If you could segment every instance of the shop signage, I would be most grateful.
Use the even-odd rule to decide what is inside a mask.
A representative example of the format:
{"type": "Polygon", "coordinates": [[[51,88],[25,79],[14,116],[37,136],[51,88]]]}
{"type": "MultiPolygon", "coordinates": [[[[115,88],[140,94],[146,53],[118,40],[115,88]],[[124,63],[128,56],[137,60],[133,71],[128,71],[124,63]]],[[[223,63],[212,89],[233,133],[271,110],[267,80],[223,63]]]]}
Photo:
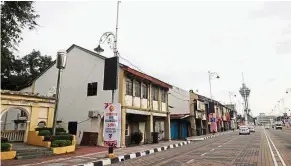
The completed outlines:
{"type": "Polygon", "coordinates": [[[121,104],[117,103],[105,103],[104,120],[104,146],[107,146],[120,147],[120,140],[121,122],[121,104]]]}

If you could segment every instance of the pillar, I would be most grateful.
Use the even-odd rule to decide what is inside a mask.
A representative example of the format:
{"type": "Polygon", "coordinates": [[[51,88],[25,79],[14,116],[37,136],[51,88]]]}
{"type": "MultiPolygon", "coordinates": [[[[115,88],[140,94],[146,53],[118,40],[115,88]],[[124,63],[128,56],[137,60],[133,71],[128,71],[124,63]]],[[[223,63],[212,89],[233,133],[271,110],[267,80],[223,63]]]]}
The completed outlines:
{"type": "Polygon", "coordinates": [[[162,107],[161,94],[161,88],[158,88],[158,110],[161,111],[162,111],[162,107]]]}
{"type": "Polygon", "coordinates": [[[39,107],[36,107],[32,106],[31,109],[29,121],[30,121],[29,127],[29,131],[35,131],[35,129],[38,125],[39,109],[39,107]]]}
{"type": "Polygon", "coordinates": [[[165,139],[166,141],[170,141],[171,140],[171,136],[170,121],[170,114],[167,114],[164,124],[165,134],[165,139]]]}
{"type": "Polygon", "coordinates": [[[148,117],[147,115],[146,124],[146,128],[145,126],[146,130],[145,132],[146,134],[145,135],[146,139],[145,140],[149,142],[151,142],[152,138],[151,132],[152,134],[153,131],[153,115],[149,115],[148,117]]]}
{"type": "Polygon", "coordinates": [[[48,110],[47,115],[47,119],[46,126],[49,127],[53,127],[54,112],[55,107],[54,109],[54,107],[49,107],[48,110]]]}
{"type": "Polygon", "coordinates": [[[192,116],[190,121],[191,127],[191,136],[196,136],[196,121],[194,116],[192,116]]]}
{"type": "Polygon", "coordinates": [[[122,147],[126,147],[125,141],[125,137],[126,123],[126,110],[127,109],[123,108],[121,110],[121,133],[120,146],[122,147]]]}

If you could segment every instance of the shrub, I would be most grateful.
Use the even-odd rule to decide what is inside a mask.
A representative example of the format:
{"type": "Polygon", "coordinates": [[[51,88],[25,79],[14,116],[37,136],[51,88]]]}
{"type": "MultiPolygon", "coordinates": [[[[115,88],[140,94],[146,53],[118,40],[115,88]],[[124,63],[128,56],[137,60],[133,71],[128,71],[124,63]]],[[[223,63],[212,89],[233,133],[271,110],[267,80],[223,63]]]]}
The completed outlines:
{"type": "Polygon", "coordinates": [[[56,132],[56,135],[70,135],[68,133],[64,132],[56,132]]]}
{"type": "Polygon", "coordinates": [[[52,136],[52,141],[61,140],[68,140],[72,141],[73,139],[73,135],[68,134],[66,135],[58,135],[52,136]]]}
{"type": "Polygon", "coordinates": [[[41,130],[40,132],[39,130],[38,136],[45,136],[46,137],[51,136],[51,132],[48,130],[41,130]]]}
{"type": "Polygon", "coordinates": [[[6,143],[1,143],[1,152],[10,151],[11,145],[12,144],[6,143]]]}
{"type": "Polygon", "coordinates": [[[132,133],[131,138],[132,141],[137,144],[140,144],[143,138],[143,136],[141,132],[134,132],[136,133],[132,133]]]}
{"type": "Polygon", "coordinates": [[[8,143],[8,138],[4,137],[1,137],[1,143],[8,143]]]}
{"type": "Polygon", "coordinates": [[[56,140],[52,142],[51,147],[61,147],[68,146],[72,145],[72,141],[68,140],[56,140]]]}
{"type": "MultiPolygon", "coordinates": [[[[43,128],[35,128],[35,132],[36,131],[49,130],[52,134],[53,132],[53,128],[41,127],[43,128]]],[[[63,128],[56,128],[56,133],[59,132],[65,132],[67,131],[63,128]]]]}

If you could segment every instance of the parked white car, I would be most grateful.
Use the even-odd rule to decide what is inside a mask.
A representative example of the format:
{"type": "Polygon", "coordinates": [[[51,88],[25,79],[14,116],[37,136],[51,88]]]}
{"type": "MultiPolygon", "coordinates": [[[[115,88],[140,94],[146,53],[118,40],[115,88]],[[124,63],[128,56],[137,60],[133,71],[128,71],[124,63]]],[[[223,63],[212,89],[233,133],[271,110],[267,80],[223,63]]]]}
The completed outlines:
{"type": "Polygon", "coordinates": [[[239,135],[246,134],[246,135],[250,135],[250,131],[248,127],[249,126],[240,126],[239,133],[239,135]]]}
{"type": "Polygon", "coordinates": [[[282,124],[278,123],[276,124],[275,125],[275,129],[278,130],[276,129],[281,129],[282,131],[283,126],[282,128],[282,124]]]}
{"type": "Polygon", "coordinates": [[[252,126],[248,126],[248,127],[250,131],[251,132],[255,132],[255,127],[251,125],[252,126]]]}

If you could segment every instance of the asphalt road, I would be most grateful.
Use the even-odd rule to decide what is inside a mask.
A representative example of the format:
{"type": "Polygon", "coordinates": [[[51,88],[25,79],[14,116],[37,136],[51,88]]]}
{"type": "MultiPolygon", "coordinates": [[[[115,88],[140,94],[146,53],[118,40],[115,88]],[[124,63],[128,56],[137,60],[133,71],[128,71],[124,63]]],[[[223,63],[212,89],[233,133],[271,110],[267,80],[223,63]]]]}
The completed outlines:
{"type": "Polygon", "coordinates": [[[121,165],[128,166],[180,166],[184,165],[205,166],[220,166],[224,165],[247,166],[271,166],[275,165],[282,166],[291,166],[291,130],[284,130],[264,129],[260,127],[256,127],[256,132],[250,134],[252,135],[239,135],[238,131],[228,134],[216,137],[212,139],[201,141],[197,141],[189,145],[157,153],[147,156],[129,160],[117,164],[113,164],[113,166],[121,165]]]}

